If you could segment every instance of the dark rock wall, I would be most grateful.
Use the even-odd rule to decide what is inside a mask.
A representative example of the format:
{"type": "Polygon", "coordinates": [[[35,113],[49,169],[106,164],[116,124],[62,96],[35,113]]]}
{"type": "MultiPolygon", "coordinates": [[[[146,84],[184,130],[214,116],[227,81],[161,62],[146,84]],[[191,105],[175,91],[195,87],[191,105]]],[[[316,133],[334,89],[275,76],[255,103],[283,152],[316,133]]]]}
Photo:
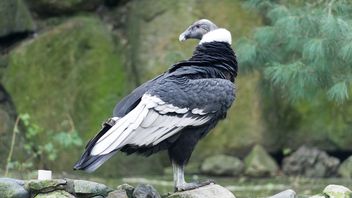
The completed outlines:
{"type": "MultiPolygon", "coordinates": [[[[46,131],[63,131],[68,130],[67,122],[73,119],[74,125],[85,143],[100,129],[100,123],[110,116],[115,103],[138,85],[164,71],[175,62],[190,57],[197,41],[178,42],[178,35],[195,20],[202,18],[208,18],[232,32],[234,49],[236,49],[236,40],[242,36],[249,35],[252,29],[261,24],[261,18],[241,5],[240,1],[224,0],[215,2],[211,0],[133,0],[129,1],[121,0],[2,0],[0,4],[0,81],[0,95],[0,141],[1,157],[6,156],[15,119],[19,113],[28,113],[33,121],[46,131]]],[[[225,120],[199,144],[190,162],[198,165],[206,156],[223,153],[231,155],[245,156],[256,142],[263,145],[271,152],[278,152],[285,148],[296,148],[304,141],[315,145],[323,149],[351,149],[351,138],[347,138],[349,108],[336,108],[332,105],[321,102],[317,105],[311,104],[302,104],[292,105],[286,102],[266,85],[260,73],[245,74],[241,69],[237,81],[238,97],[225,120]],[[318,116],[320,107],[326,107],[324,116],[318,116]],[[334,133],[335,128],[344,129],[334,133]],[[319,121],[314,121],[314,117],[319,117],[319,121]],[[324,123],[328,123],[329,127],[324,127],[324,123]]],[[[100,176],[129,175],[152,173],[161,173],[169,163],[165,154],[157,155],[147,159],[137,156],[126,156],[119,154],[103,166],[96,174],[100,176]]],[[[65,163],[49,163],[48,166],[55,171],[63,170],[68,171],[83,149],[82,148],[60,154],[59,161],[64,159],[65,163]]],[[[42,136],[39,141],[45,142],[50,137],[42,136]]],[[[18,152],[13,156],[18,156],[22,152],[18,152]]]]}

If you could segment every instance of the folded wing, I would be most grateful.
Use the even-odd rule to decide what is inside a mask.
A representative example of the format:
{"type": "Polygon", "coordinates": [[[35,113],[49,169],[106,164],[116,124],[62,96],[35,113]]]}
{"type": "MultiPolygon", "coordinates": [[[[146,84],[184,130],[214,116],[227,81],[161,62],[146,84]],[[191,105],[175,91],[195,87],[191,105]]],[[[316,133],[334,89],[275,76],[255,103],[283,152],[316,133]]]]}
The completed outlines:
{"type": "Polygon", "coordinates": [[[141,102],[131,111],[125,116],[117,121],[116,124],[101,137],[97,141],[91,151],[90,155],[105,155],[121,148],[126,145],[145,146],[153,146],[172,136],[187,126],[199,126],[204,124],[212,118],[212,114],[207,114],[200,109],[195,109],[181,108],[165,102],[156,96],[145,94],[142,98],[141,102]]]}

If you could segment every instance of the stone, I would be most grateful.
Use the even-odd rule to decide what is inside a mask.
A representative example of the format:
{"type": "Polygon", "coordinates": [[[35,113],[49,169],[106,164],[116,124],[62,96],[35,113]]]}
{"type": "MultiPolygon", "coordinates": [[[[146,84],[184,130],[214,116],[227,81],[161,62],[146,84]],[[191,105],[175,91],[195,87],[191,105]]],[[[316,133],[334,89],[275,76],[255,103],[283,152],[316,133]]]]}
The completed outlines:
{"type": "Polygon", "coordinates": [[[29,198],[30,196],[29,192],[25,190],[24,186],[23,188],[24,182],[22,181],[9,178],[0,178],[0,197],[3,198],[29,198]]]}
{"type": "Polygon", "coordinates": [[[352,156],[351,156],[346,159],[346,160],[342,162],[338,169],[338,174],[343,177],[346,178],[352,178],[352,156]]]}
{"type": "Polygon", "coordinates": [[[220,198],[235,198],[235,197],[230,191],[223,187],[219,185],[215,184],[209,184],[211,185],[204,186],[196,189],[180,192],[173,193],[172,195],[168,196],[168,198],[215,198],[213,197],[220,198]]]}
{"type": "Polygon", "coordinates": [[[35,28],[32,18],[29,11],[26,6],[22,0],[1,0],[0,3],[0,37],[4,37],[13,34],[29,32],[33,32],[35,28]]]}
{"type": "Polygon", "coordinates": [[[117,186],[117,187],[116,189],[121,191],[125,191],[128,197],[132,197],[133,191],[134,191],[134,187],[128,184],[124,184],[117,186]]]}
{"type": "Polygon", "coordinates": [[[74,192],[79,195],[94,196],[99,196],[99,195],[103,196],[107,196],[109,192],[113,191],[114,190],[110,188],[103,184],[98,183],[90,181],[80,180],[74,180],[74,192]]]}
{"type": "Polygon", "coordinates": [[[306,146],[302,146],[295,152],[288,157],[284,158],[282,167],[283,171],[286,175],[300,175],[308,177],[324,177],[335,176],[337,172],[337,168],[339,164],[339,159],[329,156],[326,152],[319,150],[315,148],[310,148],[306,146]]]}
{"type": "Polygon", "coordinates": [[[126,191],[119,189],[121,190],[115,190],[110,192],[106,198],[129,198],[129,196],[128,196],[126,191]]]}
{"type": "Polygon", "coordinates": [[[289,189],[284,191],[283,191],[274,195],[268,198],[295,198],[297,197],[296,192],[291,189],[289,189]]]}
{"type": "Polygon", "coordinates": [[[36,198],[75,198],[75,196],[63,190],[58,190],[54,191],[46,193],[40,193],[33,197],[36,198]]]}
{"type": "Polygon", "coordinates": [[[246,157],[244,161],[245,165],[245,174],[252,177],[260,177],[271,176],[275,175],[278,171],[279,169],[277,164],[274,160],[265,150],[261,145],[255,145],[250,154],[246,157]]]}
{"type": "Polygon", "coordinates": [[[134,189],[133,193],[133,197],[136,198],[161,198],[160,194],[158,193],[154,187],[148,184],[140,184],[134,189]]]}
{"type": "Polygon", "coordinates": [[[244,165],[242,161],[239,159],[235,157],[224,155],[215,155],[205,159],[201,166],[201,172],[205,174],[217,176],[238,176],[242,174],[244,169],[244,165]]]}
{"type": "Polygon", "coordinates": [[[62,190],[64,189],[67,182],[65,181],[67,180],[59,179],[55,179],[51,180],[30,180],[25,182],[25,188],[32,193],[45,193],[50,192],[56,190],[62,190]]]}
{"type": "Polygon", "coordinates": [[[343,186],[339,185],[330,184],[323,190],[323,194],[330,198],[351,198],[352,196],[352,191],[349,189],[343,186]]]}

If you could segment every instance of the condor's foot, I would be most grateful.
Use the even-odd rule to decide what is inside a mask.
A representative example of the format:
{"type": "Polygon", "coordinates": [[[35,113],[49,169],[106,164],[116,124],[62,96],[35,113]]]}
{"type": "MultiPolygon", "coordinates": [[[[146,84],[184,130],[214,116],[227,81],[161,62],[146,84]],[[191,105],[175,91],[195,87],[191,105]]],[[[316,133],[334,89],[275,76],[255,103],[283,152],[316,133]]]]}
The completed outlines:
{"type": "Polygon", "coordinates": [[[207,180],[205,181],[199,182],[183,183],[176,186],[175,187],[175,192],[185,191],[194,189],[198,188],[211,184],[215,184],[215,181],[213,180],[207,180]]]}

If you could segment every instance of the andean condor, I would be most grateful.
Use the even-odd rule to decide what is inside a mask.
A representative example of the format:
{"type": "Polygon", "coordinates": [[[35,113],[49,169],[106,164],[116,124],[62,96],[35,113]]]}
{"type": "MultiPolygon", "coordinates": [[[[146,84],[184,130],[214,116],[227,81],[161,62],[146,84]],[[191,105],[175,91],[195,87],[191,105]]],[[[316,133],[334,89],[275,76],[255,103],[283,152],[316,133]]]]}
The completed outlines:
{"type": "Polygon", "coordinates": [[[105,122],[100,132],[92,139],[88,143],[83,154],[78,162],[74,165],[74,169],[83,170],[90,172],[94,171],[113,155],[119,151],[129,154],[135,153],[147,156],[167,149],[172,164],[175,187],[175,191],[180,191],[197,188],[210,182],[186,183],[184,179],[184,169],[198,141],[208,133],[222,119],[226,118],[226,113],[235,99],[235,89],[234,82],[237,75],[237,63],[235,54],[231,47],[231,35],[229,31],[218,27],[209,20],[203,19],[194,23],[179,36],[180,42],[189,39],[199,39],[200,41],[191,58],[175,64],[166,72],[147,82],[138,87],[118,103],[114,109],[112,118],[105,122]]]}

